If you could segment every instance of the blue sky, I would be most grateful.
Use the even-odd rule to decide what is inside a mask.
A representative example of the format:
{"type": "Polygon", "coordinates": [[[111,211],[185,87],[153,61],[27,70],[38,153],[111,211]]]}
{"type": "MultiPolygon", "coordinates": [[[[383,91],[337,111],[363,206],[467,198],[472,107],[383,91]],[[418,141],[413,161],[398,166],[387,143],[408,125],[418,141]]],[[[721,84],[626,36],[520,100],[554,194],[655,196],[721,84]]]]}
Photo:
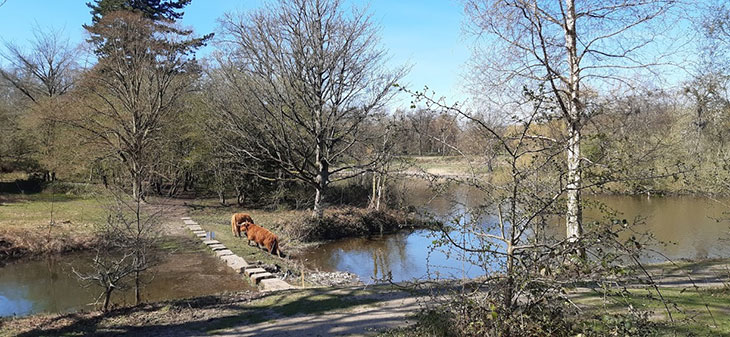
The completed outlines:
{"type": "MultiPolygon", "coordinates": [[[[464,98],[460,84],[470,49],[468,41],[461,32],[463,12],[460,2],[456,0],[377,0],[367,1],[351,0],[347,2],[359,7],[368,6],[375,23],[381,26],[382,45],[389,52],[391,65],[395,66],[409,64],[413,67],[403,82],[413,89],[420,89],[427,85],[439,96],[446,96],[451,100],[464,98]]],[[[90,22],[89,10],[85,4],[88,0],[8,0],[0,9],[0,40],[22,44],[33,38],[33,27],[61,29],[72,42],[81,43],[86,35],[81,25],[90,22]]],[[[218,18],[227,12],[243,11],[261,6],[262,0],[194,0],[185,10],[183,24],[195,29],[196,33],[203,34],[215,31],[218,18]]]]}

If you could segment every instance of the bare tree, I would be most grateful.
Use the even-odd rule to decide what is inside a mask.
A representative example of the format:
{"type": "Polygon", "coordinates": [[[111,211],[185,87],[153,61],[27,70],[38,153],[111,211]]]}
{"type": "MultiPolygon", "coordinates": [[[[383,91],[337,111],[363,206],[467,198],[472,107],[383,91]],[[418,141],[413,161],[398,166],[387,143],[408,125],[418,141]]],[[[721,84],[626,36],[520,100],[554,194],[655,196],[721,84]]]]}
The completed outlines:
{"type": "Polygon", "coordinates": [[[108,14],[88,29],[101,38],[96,40],[99,63],[86,75],[81,92],[82,114],[70,117],[68,122],[80,130],[82,135],[99,148],[106,150],[102,155],[114,157],[123,165],[131,182],[133,199],[143,198],[145,182],[149,174],[151,160],[154,156],[154,143],[158,141],[167,118],[178,111],[182,96],[191,90],[191,84],[200,71],[195,60],[189,54],[202,45],[204,39],[186,38],[179,35],[176,30],[166,29],[172,23],[157,23],[136,13],[120,11],[108,14]]]}
{"type": "Polygon", "coordinates": [[[592,111],[586,101],[591,88],[601,88],[610,83],[613,91],[622,87],[631,88],[634,82],[632,77],[652,70],[651,66],[667,63],[665,52],[677,46],[662,38],[662,34],[672,26],[667,14],[676,4],[675,0],[585,1],[578,3],[574,0],[552,1],[524,0],[467,0],[465,10],[476,33],[483,34],[486,48],[480,49],[476,57],[477,78],[480,88],[488,88],[494,93],[499,88],[496,97],[521,93],[524,86],[533,88],[540,83],[545,83],[554,97],[555,110],[567,129],[566,162],[568,169],[565,180],[567,201],[566,229],[568,238],[578,239],[582,234],[582,208],[581,204],[582,172],[586,162],[581,154],[581,130],[591,116],[592,111]]]}
{"type": "MultiPolygon", "coordinates": [[[[231,133],[244,140],[244,146],[230,149],[242,161],[269,161],[288,177],[304,182],[315,190],[314,216],[321,217],[323,213],[322,198],[330,182],[345,179],[362,174],[379,158],[363,161],[350,151],[361,141],[363,123],[379,112],[395,92],[392,87],[405,73],[404,68],[391,71],[385,68],[385,54],[378,44],[377,30],[364,10],[353,9],[352,13],[347,13],[339,0],[297,1],[279,1],[275,6],[239,16],[227,15],[222,19],[223,44],[232,50],[220,64],[220,87],[214,88],[215,92],[226,92],[222,86],[233,88],[236,96],[218,100],[217,109],[230,126],[231,133]]],[[[273,175],[266,179],[276,179],[273,175]]]]}
{"type": "Polygon", "coordinates": [[[97,235],[100,243],[91,265],[93,270],[89,273],[74,272],[83,281],[89,281],[97,283],[103,290],[102,294],[104,301],[102,308],[106,311],[110,302],[110,298],[114,290],[125,287],[128,279],[132,277],[134,286],[136,304],[141,304],[142,274],[150,268],[155,262],[154,248],[161,236],[159,225],[159,211],[151,213],[143,209],[141,199],[130,200],[123,194],[113,194],[114,202],[109,209],[107,221],[97,228],[97,235]]]}
{"type": "Polygon", "coordinates": [[[10,63],[10,69],[0,69],[0,75],[8,81],[34,103],[38,103],[43,97],[55,97],[67,93],[74,84],[78,67],[77,58],[78,50],[70,44],[69,40],[63,37],[61,31],[34,29],[33,34],[35,39],[31,42],[29,50],[25,50],[15,43],[5,42],[5,50],[0,55],[10,63]]]}
{"type": "Polygon", "coordinates": [[[103,290],[98,299],[103,298],[102,310],[106,312],[108,310],[112,294],[116,290],[124,287],[123,282],[130,275],[134,272],[134,267],[130,262],[132,253],[125,253],[120,257],[116,257],[110,256],[108,252],[102,249],[98,249],[91,265],[94,271],[87,273],[82,273],[75,270],[73,271],[82,282],[88,282],[92,284],[96,283],[103,290]]]}

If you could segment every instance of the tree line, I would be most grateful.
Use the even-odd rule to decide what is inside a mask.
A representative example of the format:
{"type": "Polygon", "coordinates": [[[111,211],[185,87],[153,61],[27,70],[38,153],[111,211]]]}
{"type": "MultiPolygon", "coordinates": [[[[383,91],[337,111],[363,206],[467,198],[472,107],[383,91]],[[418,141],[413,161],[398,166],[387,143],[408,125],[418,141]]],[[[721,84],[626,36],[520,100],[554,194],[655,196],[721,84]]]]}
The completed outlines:
{"type": "MultiPolygon", "coordinates": [[[[586,175],[602,176],[608,183],[608,172],[616,172],[622,160],[592,165],[610,153],[630,157],[631,147],[658,148],[642,160],[641,167],[662,179],[606,184],[629,192],[682,191],[725,193],[723,180],[711,171],[725,167],[727,95],[727,21],[719,14],[728,9],[721,4],[706,10],[707,18],[696,24],[701,54],[681,87],[661,88],[660,80],[639,86],[629,78],[659,65],[659,60],[635,61],[630,53],[639,55],[639,49],[609,41],[622,29],[667,22],[673,1],[654,1],[648,6],[630,7],[636,22],[618,8],[596,4],[573,13],[549,6],[532,8],[519,28],[504,26],[515,10],[526,10],[518,4],[513,7],[488,6],[488,2],[476,1],[464,5],[473,29],[499,37],[490,44],[509,43],[505,48],[477,49],[471,64],[477,71],[463,84],[477,93],[467,116],[430,109],[421,104],[408,109],[389,111],[389,100],[403,88],[396,86],[409,69],[386,64],[387,53],[378,42],[377,27],[367,11],[346,12],[341,1],[310,1],[280,2],[276,7],[223,16],[215,38],[210,34],[198,37],[178,25],[188,1],[106,1],[91,2],[91,23],[84,26],[90,35],[83,47],[72,45],[60,32],[38,30],[26,45],[7,41],[2,49],[0,112],[0,169],[35,173],[47,181],[60,179],[123,186],[140,199],[146,194],[172,195],[189,191],[218,195],[223,203],[232,192],[240,204],[257,193],[289,184],[311,189],[313,213],[321,213],[321,200],[330,183],[382,170],[386,161],[405,156],[486,156],[489,172],[500,165],[493,140],[481,128],[485,122],[504,134],[516,123],[503,116],[525,114],[519,103],[526,95],[550,95],[550,112],[534,128],[550,129],[564,140],[574,139],[564,162],[572,168],[565,183],[583,189],[576,180],[586,175]],[[581,28],[566,29],[562,23],[592,19],[597,23],[578,22],[585,26],[614,22],[616,26],[602,26],[604,35],[581,28]],[[197,49],[212,42],[216,50],[202,62],[194,56],[197,49]],[[624,90],[601,92],[599,83],[633,83],[624,90]],[[656,127],[672,131],[658,136],[656,127]]],[[[660,38],[650,26],[644,39],[632,41],[634,46],[644,46],[660,38]]]]}

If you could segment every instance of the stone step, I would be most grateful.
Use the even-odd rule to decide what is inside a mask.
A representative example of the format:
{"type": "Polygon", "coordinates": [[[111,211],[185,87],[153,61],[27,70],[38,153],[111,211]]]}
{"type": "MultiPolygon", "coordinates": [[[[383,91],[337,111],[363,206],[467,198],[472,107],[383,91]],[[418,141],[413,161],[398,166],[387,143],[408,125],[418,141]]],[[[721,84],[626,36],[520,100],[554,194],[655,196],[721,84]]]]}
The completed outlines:
{"type": "Polygon", "coordinates": [[[216,240],[203,240],[203,242],[204,244],[209,245],[220,244],[220,242],[216,240]]]}
{"type": "Polygon", "coordinates": [[[254,266],[250,266],[252,267],[245,269],[244,273],[248,276],[250,276],[257,273],[265,273],[266,271],[265,269],[258,267],[254,266]]]}
{"type": "Polygon", "coordinates": [[[195,234],[198,238],[205,239],[206,237],[206,233],[197,233],[199,234],[195,234]]]}
{"type": "Polygon", "coordinates": [[[223,250],[228,248],[222,244],[214,244],[212,245],[208,245],[208,247],[214,251],[223,250]]]}
{"type": "Polygon", "coordinates": [[[234,254],[231,250],[227,249],[223,249],[225,250],[221,250],[215,251],[216,256],[221,257],[229,255],[234,255],[234,254]]]}
{"type": "Polygon", "coordinates": [[[202,230],[196,230],[192,231],[193,233],[197,235],[198,234],[206,234],[206,232],[205,231],[201,229],[202,230]]]}
{"type": "Polygon", "coordinates": [[[181,217],[181,220],[192,220],[191,217],[181,217]]]}
{"type": "Polygon", "coordinates": [[[231,261],[236,260],[242,262],[247,265],[249,264],[241,257],[237,255],[231,255],[233,256],[228,256],[221,258],[225,261],[231,261]]]}
{"type": "Polygon", "coordinates": [[[198,223],[192,220],[183,220],[184,224],[187,225],[198,225],[198,223]]]}
{"type": "Polygon", "coordinates": [[[259,288],[263,291],[275,291],[284,290],[295,289],[295,287],[284,281],[276,278],[270,278],[268,279],[262,279],[259,284],[259,288]]]}
{"type": "Polygon", "coordinates": [[[244,269],[249,266],[247,262],[242,258],[236,255],[228,255],[226,256],[222,256],[221,259],[225,261],[228,266],[238,273],[243,273],[244,269]]]}
{"type": "Polygon", "coordinates": [[[274,278],[274,275],[270,273],[266,272],[262,273],[257,273],[250,276],[251,280],[255,283],[253,284],[258,284],[261,280],[266,279],[274,278]]]}

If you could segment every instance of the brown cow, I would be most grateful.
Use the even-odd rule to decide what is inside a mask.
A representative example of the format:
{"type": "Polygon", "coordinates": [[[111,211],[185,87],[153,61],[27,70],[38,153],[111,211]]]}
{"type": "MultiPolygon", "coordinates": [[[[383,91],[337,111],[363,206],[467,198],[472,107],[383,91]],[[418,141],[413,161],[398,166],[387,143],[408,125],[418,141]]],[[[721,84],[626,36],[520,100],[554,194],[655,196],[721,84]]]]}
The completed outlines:
{"type": "Polygon", "coordinates": [[[259,248],[261,244],[272,254],[276,253],[280,257],[282,257],[279,247],[278,237],[274,234],[268,230],[251,222],[246,222],[241,226],[246,233],[247,237],[249,241],[248,244],[253,240],[259,248]]]}
{"type": "Polygon", "coordinates": [[[241,237],[241,229],[246,222],[253,223],[253,221],[249,214],[245,213],[236,213],[232,215],[231,222],[232,230],[234,237],[241,237]]]}

